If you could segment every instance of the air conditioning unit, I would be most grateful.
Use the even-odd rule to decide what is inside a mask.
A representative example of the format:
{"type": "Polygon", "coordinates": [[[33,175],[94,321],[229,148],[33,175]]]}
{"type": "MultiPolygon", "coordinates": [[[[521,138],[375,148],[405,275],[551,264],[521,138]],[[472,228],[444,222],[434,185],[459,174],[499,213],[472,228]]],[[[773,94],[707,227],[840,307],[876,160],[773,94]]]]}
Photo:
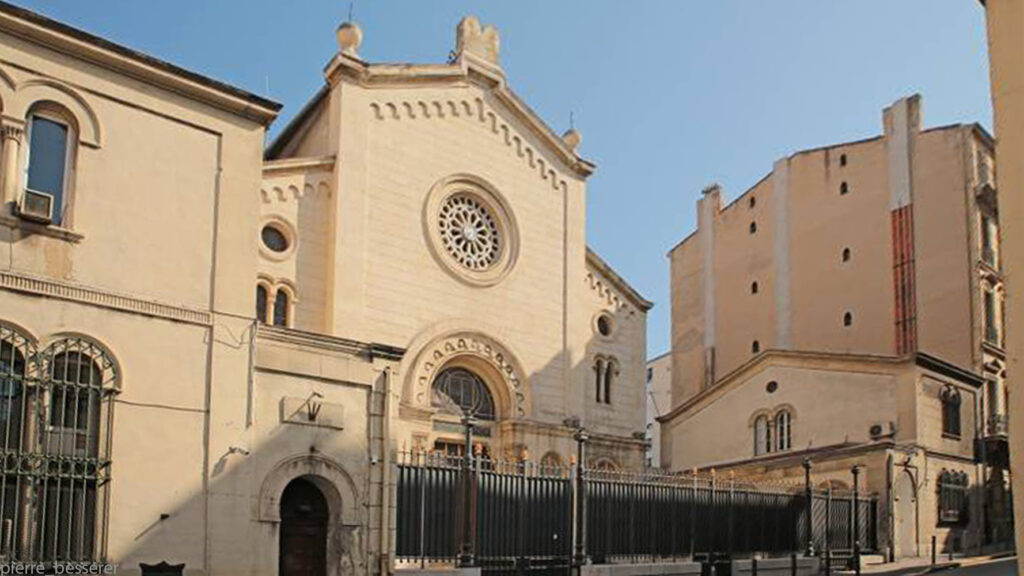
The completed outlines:
{"type": "Polygon", "coordinates": [[[879,423],[871,426],[869,432],[871,439],[876,440],[883,437],[895,435],[896,429],[895,422],[891,421],[886,424],[879,423]]]}
{"type": "Polygon", "coordinates": [[[25,189],[20,206],[18,208],[18,215],[25,219],[47,224],[53,222],[54,197],[49,194],[28,189],[25,189]]]}

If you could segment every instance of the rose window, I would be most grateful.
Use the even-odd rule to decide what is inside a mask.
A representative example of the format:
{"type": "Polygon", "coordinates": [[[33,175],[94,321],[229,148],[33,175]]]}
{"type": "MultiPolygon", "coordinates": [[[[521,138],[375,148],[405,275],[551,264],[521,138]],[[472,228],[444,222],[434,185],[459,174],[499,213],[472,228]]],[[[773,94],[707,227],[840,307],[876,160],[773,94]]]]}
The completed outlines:
{"type": "Polygon", "coordinates": [[[455,194],[444,201],[438,212],[438,223],[441,240],[448,253],[459,263],[470,270],[479,271],[488,269],[498,261],[501,255],[501,237],[497,221],[488,208],[478,198],[465,194],[455,194]]]}

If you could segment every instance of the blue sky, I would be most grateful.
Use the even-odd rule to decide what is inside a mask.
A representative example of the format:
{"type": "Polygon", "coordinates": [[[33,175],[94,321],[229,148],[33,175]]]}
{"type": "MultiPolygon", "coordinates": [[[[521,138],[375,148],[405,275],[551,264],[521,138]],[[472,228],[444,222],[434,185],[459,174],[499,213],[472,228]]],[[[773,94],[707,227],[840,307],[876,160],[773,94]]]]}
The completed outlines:
{"type": "MultiPolygon", "coordinates": [[[[727,202],[760,179],[779,157],[802,149],[875,135],[881,131],[881,108],[906,94],[922,93],[926,126],[975,121],[991,127],[983,10],[975,0],[661,0],[538,0],[496,1],[358,0],[353,11],[365,34],[360,56],[371,61],[443,62],[454,45],[454,27],[463,15],[472,13],[501,30],[502,62],[513,88],[558,132],[567,128],[571,111],[583,136],[582,154],[599,165],[588,186],[588,239],[591,246],[648,298],[657,302],[649,317],[649,351],[652,356],[669,349],[669,281],[666,251],[695,227],[695,203],[703,186],[716,180],[724,186],[727,202]]],[[[336,49],[333,30],[347,15],[349,2],[320,0],[178,0],[170,2],[127,0],[34,0],[19,4],[112,40],[282,102],[286,106],[273,131],[279,130],[323,82],[322,67],[336,49]]]]}

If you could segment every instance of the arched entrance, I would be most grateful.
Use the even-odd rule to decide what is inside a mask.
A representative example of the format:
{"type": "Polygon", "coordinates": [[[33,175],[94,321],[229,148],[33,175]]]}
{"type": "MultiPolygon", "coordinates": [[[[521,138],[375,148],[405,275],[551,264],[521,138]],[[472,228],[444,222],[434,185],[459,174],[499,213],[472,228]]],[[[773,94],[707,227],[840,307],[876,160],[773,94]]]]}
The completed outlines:
{"type": "Polygon", "coordinates": [[[279,576],[327,576],[327,553],[329,509],[327,500],[319,488],[309,480],[301,477],[293,480],[287,485],[281,497],[280,513],[279,566],[279,576]]]}
{"type": "Polygon", "coordinates": [[[894,492],[895,520],[894,535],[895,543],[895,550],[897,558],[915,557],[920,555],[918,543],[918,509],[916,484],[913,476],[909,470],[905,470],[898,475],[894,492]]]}

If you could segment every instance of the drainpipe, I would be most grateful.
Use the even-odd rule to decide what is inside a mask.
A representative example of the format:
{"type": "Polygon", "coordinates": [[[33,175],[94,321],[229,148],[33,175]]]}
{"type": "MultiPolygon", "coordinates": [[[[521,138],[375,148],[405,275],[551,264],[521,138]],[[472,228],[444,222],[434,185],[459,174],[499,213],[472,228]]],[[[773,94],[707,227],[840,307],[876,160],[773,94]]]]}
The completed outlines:
{"type": "Polygon", "coordinates": [[[381,463],[382,467],[381,478],[381,512],[380,535],[380,574],[384,576],[390,573],[389,534],[390,513],[389,509],[390,481],[390,416],[391,376],[391,367],[385,367],[383,372],[384,378],[382,409],[382,446],[381,463]]]}

